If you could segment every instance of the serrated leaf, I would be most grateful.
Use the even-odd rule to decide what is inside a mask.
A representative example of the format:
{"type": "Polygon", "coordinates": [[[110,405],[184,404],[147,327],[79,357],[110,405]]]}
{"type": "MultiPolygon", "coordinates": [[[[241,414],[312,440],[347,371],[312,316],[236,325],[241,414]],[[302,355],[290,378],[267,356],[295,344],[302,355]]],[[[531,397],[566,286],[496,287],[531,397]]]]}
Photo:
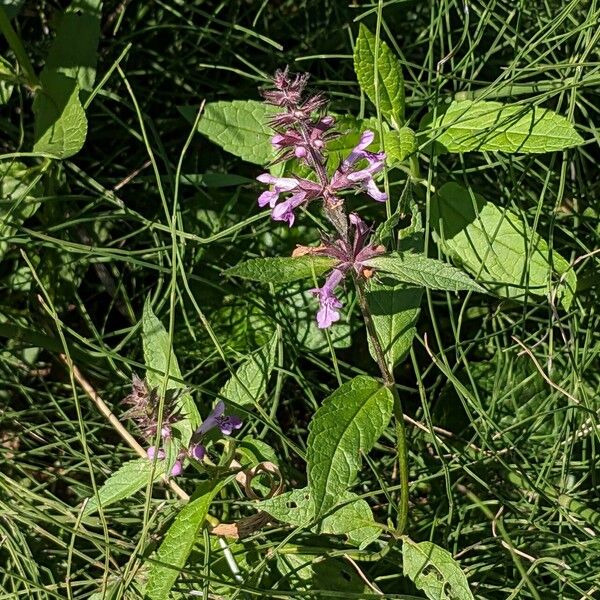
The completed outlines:
{"type": "Polygon", "coordinates": [[[501,151],[515,153],[542,153],[556,151],[579,145],[584,141],[568,119],[550,110],[528,105],[507,105],[497,102],[475,101],[452,101],[447,110],[438,112],[437,117],[433,120],[433,112],[426,116],[421,125],[421,129],[447,152],[456,153],[472,151],[501,151]]]}
{"type": "MultiPolygon", "coordinates": [[[[272,161],[275,155],[271,140],[273,132],[268,123],[269,119],[278,112],[275,108],[262,102],[251,100],[234,100],[232,101],[220,101],[206,104],[198,125],[198,131],[223,149],[249,162],[260,165],[264,165],[272,161]]],[[[193,123],[197,112],[197,108],[191,107],[179,107],[180,112],[189,122],[193,123]]]]}
{"type": "MultiPolygon", "coordinates": [[[[367,301],[372,317],[384,354],[388,368],[392,371],[397,364],[405,357],[410,349],[416,330],[416,324],[420,311],[423,289],[403,284],[391,286],[371,281],[367,289],[367,301]]],[[[371,355],[375,360],[375,352],[369,338],[369,347],[371,355]]]]}
{"type": "Polygon", "coordinates": [[[41,205],[36,198],[41,196],[43,191],[39,181],[39,171],[35,169],[28,169],[22,162],[0,162],[0,260],[1,262],[8,248],[8,239],[14,234],[27,218],[31,217],[41,205]]]}
{"type": "Polygon", "coordinates": [[[343,385],[325,400],[313,417],[309,427],[307,455],[309,488],[314,505],[314,516],[319,517],[336,505],[353,482],[361,463],[360,452],[369,452],[391,419],[393,400],[391,392],[374,379],[366,376],[358,376],[343,385]]]}
{"type": "Polygon", "coordinates": [[[450,553],[446,550],[429,541],[416,543],[406,537],[403,541],[402,551],[404,575],[413,581],[418,589],[422,590],[430,600],[474,600],[466,577],[450,553]]]}
{"type": "MultiPolygon", "coordinates": [[[[348,542],[362,548],[379,537],[381,529],[374,520],[372,512],[367,502],[348,490],[340,494],[339,502],[341,506],[330,513],[312,530],[318,533],[346,536],[348,542]]],[[[314,503],[310,496],[309,488],[303,488],[275,496],[260,503],[260,508],[277,520],[295,527],[304,527],[314,520],[314,503]]]]}
{"type": "Polygon", "coordinates": [[[266,391],[268,381],[274,366],[278,337],[275,332],[267,343],[249,356],[240,366],[234,376],[230,378],[220,390],[219,396],[237,405],[257,405],[266,391]]]}
{"type": "MultiPolygon", "coordinates": [[[[177,359],[170,344],[169,335],[161,322],[154,313],[148,298],[144,306],[142,322],[144,358],[147,369],[146,378],[150,387],[162,390],[165,376],[168,376],[166,390],[176,390],[185,389],[177,359]]],[[[186,446],[192,433],[200,424],[200,416],[192,396],[187,392],[178,394],[176,402],[184,418],[180,419],[174,426],[181,434],[181,443],[186,446]]]]}
{"type": "Polygon", "coordinates": [[[500,296],[523,300],[528,292],[535,295],[547,295],[552,289],[551,264],[559,275],[565,274],[564,281],[558,289],[558,297],[567,310],[572,301],[577,285],[576,273],[570,268],[568,262],[555,251],[551,252],[545,240],[531,230],[528,224],[512,211],[499,208],[478,194],[472,194],[466,189],[454,183],[446,183],[432,199],[431,220],[435,233],[435,238],[443,251],[461,264],[487,286],[500,296]]]}
{"type": "Polygon", "coordinates": [[[384,133],[384,139],[386,158],[391,164],[404,162],[408,157],[417,151],[417,144],[415,132],[410,127],[403,127],[398,130],[392,129],[384,133]]]}
{"type": "Polygon", "coordinates": [[[224,271],[228,275],[265,283],[283,284],[292,282],[321,275],[328,271],[336,264],[336,260],[326,257],[305,255],[298,257],[279,257],[250,259],[224,271]]]}
{"type": "Polygon", "coordinates": [[[56,32],[56,36],[50,48],[43,72],[52,72],[59,73],[77,81],[80,90],[92,91],[96,73],[97,51],[100,34],[100,23],[102,2],[98,0],[73,0],[68,8],[60,19],[56,32]]]}
{"type": "Polygon", "coordinates": [[[42,87],[37,92],[33,104],[33,111],[35,116],[34,151],[50,154],[59,159],[67,158],[77,153],[83,146],[87,132],[87,121],[83,107],[79,99],[79,87],[76,80],[55,72],[43,72],[40,77],[42,87]]]}
{"type": "Polygon", "coordinates": [[[426,257],[420,254],[406,253],[391,253],[391,254],[375,257],[364,262],[364,265],[374,269],[384,278],[386,274],[400,282],[435,289],[452,291],[467,290],[485,292],[485,290],[468,275],[463,271],[441,261],[426,257]]]}
{"type": "Polygon", "coordinates": [[[167,532],[150,566],[145,596],[151,600],[168,600],[171,590],[181,570],[185,565],[199,534],[213,498],[229,480],[215,482],[211,481],[201,483],[194,494],[195,498],[184,506],[167,532]]]}
{"type": "MultiPolygon", "coordinates": [[[[140,490],[146,487],[152,474],[153,462],[147,459],[137,459],[125,463],[107,479],[98,491],[101,509],[106,509],[107,507],[131,496],[140,490]]],[[[98,509],[98,503],[94,495],[89,500],[85,508],[84,515],[89,515],[98,509]]],[[[165,463],[157,460],[154,472],[154,482],[165,473],[165,463]]]]}
{"type": "Polygon", "coordinates": [[[404,82],[400,62],[385,42],[381,40],[377,43],[376,36],[365,26],[361,24],[354,52],[354,68],[361,88],[375,105],[379,99],[379,107],[383,116],[395,127],[400,127],[404,122],[404,107],[405,103],[404,82]],[[375,83],[376,72],[379,77],[379,98],[377,98],[375,83]],[[378,45],[377,64],[375,54],[377,44],[378,45]]]}

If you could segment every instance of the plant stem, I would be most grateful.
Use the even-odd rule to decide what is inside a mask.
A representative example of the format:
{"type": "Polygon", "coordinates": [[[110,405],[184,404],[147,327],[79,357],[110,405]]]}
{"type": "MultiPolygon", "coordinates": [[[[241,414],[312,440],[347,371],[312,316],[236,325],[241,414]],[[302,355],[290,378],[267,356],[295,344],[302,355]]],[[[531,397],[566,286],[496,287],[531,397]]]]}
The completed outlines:
{"type": "Polygon", "coordinates": [[[386,362],[384,353],[367,302],[364,286],[364,281],[354,272],[354,281],[357,293],[358,302],[375,355],[385,386],[389,389],[393,397],[393,411],[395,422],[398,467],[400,487],[400,502],[397,525],[394,534],[396,538],[401,537],[406,528],[408,517],[409,493],[409,483],[408,452],[406,438],[406,432],[401,401],[396,387],[392,371],[386,362]]]}
{"type": "Polygon", "coordinates": [[[4,36],[13,52],[20,66],[27,77],[29,84],[32,88],[36,88],[40,87],[40,82],[30,62],[27,54],[19,36],[12,26],[4,8],[0,6],[0,30],[4,36]]]}

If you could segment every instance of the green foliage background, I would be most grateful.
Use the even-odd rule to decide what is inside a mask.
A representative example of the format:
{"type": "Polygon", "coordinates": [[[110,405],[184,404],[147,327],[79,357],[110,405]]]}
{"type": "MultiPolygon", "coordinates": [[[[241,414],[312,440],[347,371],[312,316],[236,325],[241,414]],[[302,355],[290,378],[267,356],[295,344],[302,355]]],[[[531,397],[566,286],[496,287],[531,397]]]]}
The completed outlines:
{"type": "MultiPolygon", "coordinates": [[[[197,133],[179,162],[201,101],[253,100],[277,67],[312,73],[311,86],[328,91],[336,114],[372,117],[377,113],[357,84],[352,57],[360,22],[379,32],[404,64],[406,106],[415,130],[427,112],[453,99],[530,102],[556,111],[576,124],[585,144],[569,151],[527,155],[477,154],[425,154],[420,175],[437,189],[452,180],[523,217],[552,249],[576,267],[578,289],[568,310],[558,300],[534,294],[491,296],[426,291],[412,351],[395,369],[408,420],[411,500],[408,531],[416,542],[434,541],[459,560],[475,598],[600,598],[600,502],[598,494],[598,417],[600,388],[598,290],[600,71],[600,8],[595,1],[358,2],[334,0],[124,1],[103,3],[95,86],[89,70],[70,74],[79,84],[56,91],[79,120],[84,106],[88,137],[73,139],[57,153],[66,158],[46,164],[27,154],[46,142],[33,129],[37,107],[27,86],[0,83],[0,159],[0,378],[0,598],[139,598],[151,555],[179,507],[170,489],[156,485],[91,517],[82,515],[81,502],[134,455],[67,372],[58,355],[67,353],[117,415],[133,371],[144,372],[141,318],[147,300],[171,336],[183,379],[202,416],[240,364],[279,330],[274,376],[257,412],[247,415],[244,433],[271,445],[290,490],[305,487],[309,419],[340,382],[375,371],[357,312],[326,335],[314,326],[314,303],[303,282],[277,287],[225,277],[223,271],[250,257],[289,256],[296,244],[316,242],[320,215],[291,230],[274,224],[256,207],[258,167],[221,149],[220,145],[244,146],[252,162],[263,162],[243,139],[222,139],[219,146],[197,133]]],[[[218,541],[202,533],[172,597],[189,597],[190,590],[222,598],[412,598],[422,593],[402,575],[417,559],[396,548],[377,561],[353,563],[344,559],[344,536],[320,536],[303,525],[262,530],[230,546],[239,571],[232,570],[218,541]],[[279,552],[286,541],[296,552],[279,552]]],[[[353,492],[368,501],[380,523],[395,518],[394,436],[390,429],[364,460],[353,492]]],[[[30,1],[13,21],[37,74],[53,70],[52,59],[44,66],[65,3],[30,1]]],[[[257,512],[240,490],[230,486],[217,493],[210,512],[226,523],[257,512]]],[[[435,250],[432,196],[421,186],[414,195],[425,216],[427,250],[435,250]]],[[[393,198],[400,198],[407,174],[395,169],[389,180],[393,198]]],[[[353,198],[372,221],[383,221],[382,207],[353,198]]],[[[468,267],[468,257],[457,241],[450,254],[468,267]]],[[[3,45],[2,57],[14,71],[14,55],[3,45]]],[[[187,473],[180,485],[193,490],[196,475],[187,473]]],[[[94,36],[92,28],[72,35],[94,36]]]]}

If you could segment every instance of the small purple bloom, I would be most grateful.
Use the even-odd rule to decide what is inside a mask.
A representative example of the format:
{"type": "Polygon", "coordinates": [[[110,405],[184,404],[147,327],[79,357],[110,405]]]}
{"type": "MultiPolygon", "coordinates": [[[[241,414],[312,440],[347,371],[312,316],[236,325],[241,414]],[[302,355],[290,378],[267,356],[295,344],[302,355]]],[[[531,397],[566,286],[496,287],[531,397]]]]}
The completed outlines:
{"type": "Polygon", "coordinates": [[[180,475],[182,473],[183,469],[183,464],[181,459],[177,459],[173,466],[171,469],[171,475],[172,477],[176,477],[180,475]]]}
{"type": "Polygon", "coordinates": [[[154,460],[156,456],[157,460],[163,460],[165,457],[165,452],[164,450],[159,448],[158,451],[155,446],[150,446],[147,450],[147,455],[149,460],[154,460]]]}
{"type": "Polygon", "coordinates": [[[223,401],[219,401],[213,410],[197,430],[195,435],[201,438],[203,436],[211,430],[218,427],[223,435],[231,435],[234,429],[239,429],[242,425],[242,421],[238,416],[234,415],[228,416],[224,415],[225,405],[223,401]]]}
{"type": "Polygon", "coordinates": [[[291,191],[298,187],[298,179],[292,178],[276,177],[268,173],[265,173],[258,176],[257,180],[271,185],[273,189],[263,192],[258,199],[258,203],[260,207],[264,207],[268,205],[272,208],[275,206],[281,193],[291,191]]]}
{"type": "Polygon", "coordinates": [[[203,445],[197,443],[190,446],[189,453],[190,457],[198,461],[200,461],[205,457],[206,451],[203,445]]]}
{"type": "Polygon", "coordinates": [[[318,327],[322,329],[330,327],[333,323],[338,321],[342,317],[337,309],[342,308],[343,304],[334,294],[335,288],[343,281],[345,274],[341,269],[334,269],[330,274],[322,287],[311,290],[312,293],[319,298],[320,308],[317,314],[317,319],[318,327]]]}

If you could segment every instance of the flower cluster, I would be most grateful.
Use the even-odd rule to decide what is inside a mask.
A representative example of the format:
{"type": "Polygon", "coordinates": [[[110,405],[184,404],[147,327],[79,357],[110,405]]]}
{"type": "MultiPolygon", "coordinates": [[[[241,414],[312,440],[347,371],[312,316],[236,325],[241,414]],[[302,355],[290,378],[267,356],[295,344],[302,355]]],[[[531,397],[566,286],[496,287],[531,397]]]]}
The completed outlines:
{"type": "Polygon", "coordinates": [[[330,176],[326,167],[326,143],[337,135],[333,129],[335,122],[333,117],[321,113],[327,102],[321,94],[305,97],[305,90],[308,79],[308,74],[290,76],[287,68],[276,72],[273,82],[274,89],[262,93],[266,102],[281,109],[269,122],[276,133],[270,141],[279,154],[275,162],[295,157],[310,167],[314,175],[313,179],[294,176],[277,177],[269,173],[258,175],[257,180],[271,187],[259,195],[258,202],[260,207],[270,206],[272,220],[285,222],[291,227],[294,223],[297,209],[316,199],[322,199],[325,212],[337,231],[337,238],[326,238],[318,248],[299,247],[295,254],[313,254],[331,257],[338,261],[321,288],[311,290],[319,299],[320,308],[317,314],[318,328],[327,328],[340,319],[342,304],[335,292],[353,269],[356,277],[366,278],[369,274],[363,263],[374,256],[383,252],[384,248],[368,242],[371,230],[357,214],[345,215],[340,193],[346,191],[364,192],[378,202],[385,202],[388,196],[377,187],[374,176],[384,168],[386,155],[382,152],[372,152],[367,149],[374,142],[375,134],[368,130],[363,132],[358,143],[330,176]]]}
{"type": "MultiPolygon", "coordinates": [[[[242,426],[242,420],[235,415],[225,416],[225,405],[221,400],[199,427],[192,435],[189,447],[181,449],[171,469],[171,475],[175,477],[181,474],[183,470],[183,464],[186,458],[201,461],[206,454],[206,449],[203,443],[204,438],[211,430],[218,429],[222,435],[230,435],[242,426]]],[[[158,431],[158,413],[159,401],[158,390],[149,388],[147,382],[134,374],[132,380],[132,392],[122,401],[132,407],[123,415],[135,422],[145,439],[154,440],[158,431]]],[[[160,437],[162,441],[166,441],[172,436],[172,427],[182,415],[175,405],[176,397],[171,394],[164,402],[164,414],[160,430],[160,437]]],[[[150,445],[147,449],[147,455],[150,460],[163,460],[166,454],[163,448],[150,445]]]]}
{"type": "Polygon", "coordinates": [[[276,162],[296,157],[309,166],[315,172],[316,180],[297,177],[276,177],[269,173],[263,173],[257,179],[262,183],[268,184],[271,188],[259,195],[258,202],[260,207],[270,206],[272,219],[285,222],[291,227],[295,220],[295,210],[320,197],[327,205],[332,206],[340,202],[339,195],[344,190],[364,191],[376,201],[383,202],[387,199],[386,194],[379,190],[373,177],[384,168],[385,153],[375,153],[367,150],[374,140],[374,133],[368,130],[363,132],[357,145],[331,176],[327,174],[325,151],[327,142],[338,135],[332,130],[336,120],[331,116],[316,113],[327,104],[322,95],[318,94],[304,99],[304,91],[308,78],[307,74],[290,77],[287,69],[276,73],[274,80],[274,89],[263,93],[265,101],[284,110],[271,119],[270,123],[276,133],[271,140],[274,148],[280,152],[276,162]],[[285,200],[279,200],[285,194],[285,200]]]}

